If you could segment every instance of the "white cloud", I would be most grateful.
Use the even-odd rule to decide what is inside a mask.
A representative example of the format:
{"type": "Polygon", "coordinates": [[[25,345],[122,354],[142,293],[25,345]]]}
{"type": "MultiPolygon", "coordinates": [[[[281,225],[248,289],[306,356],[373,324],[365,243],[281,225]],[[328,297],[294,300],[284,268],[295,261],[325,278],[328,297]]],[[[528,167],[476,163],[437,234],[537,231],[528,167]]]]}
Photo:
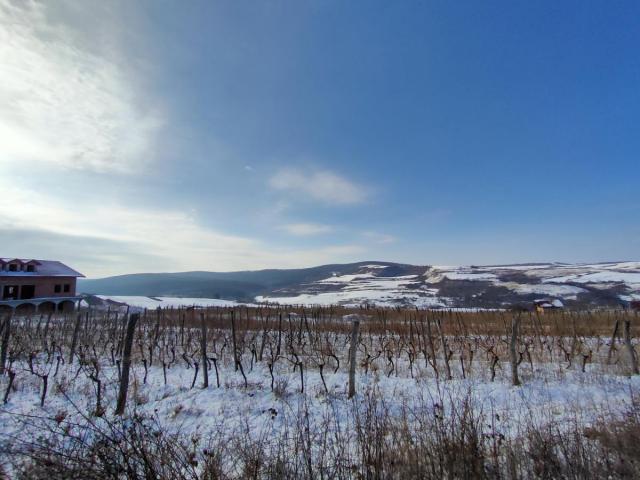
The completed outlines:
{"type": "MultiPolygon", "coordinates": [[[[163,209],[131,205],[118,198],[137,177],[110,182],[111,176],[98,177],[89,172],[124,173],[152,172],[149,165],[165,121],[163,110],[141,85],[141,78],[126,51],[118,51],[118,30],[110,24],[117,16],[105,20],[103,13],[112,14],[113,3],[105,3],[97,15],[83,2],[62,3],[74,9],[75,15],[67,18],[48,2],[0,0],[0,247],[3,255],[33,257],[49,252],[64,255],[79,269],[90,276],[146,271],[219,270],[301,267],[331,262],[356,260],[364,250],[358,245],[331,245],[318,249],[295,249],[278,247],[254,238],[227,234],[216,227],[206,227],[197,219],[197,210],[163,209]]],[[[335,174],[326,171],[302,175],[302,188],[311,197],[329,204],[351,204],[363,202],[367,194],[363,188],[335,174]]],[[[273,178],[273,188],[297,193],[295,171],[273,178]]],[[[291,224],[288,231],[295,235],[320,234],[330,227],[307,224],[291,224]]],[[[271,208],[277,213],[286,209],[292,202],[292,197],[284,196],[271,208]]],[[[142,188],[138,205],[150,205],[142,188]]],[[[122,30],[136,30],[128,23],[122,30]]],[[[252,172],[254,167],[246,164],[245,171],[252,172]]]]}
{"type": "Polygon", "coordinates": [[[397,241],[396,237],[392,235],[381,233],[370,231],[366,231],[368,232],[363,232],[363,236],[375,243],[380,244],[388,244],[393,243],[397,241]]]}
{"type": "Polygon", "coordinates": [[[330,171],[304,172],[293,169],[282,169],[270,178],[269,184],[273,189],[309,197],[329,205],[351,205],[363,203],[369,195],[366,188],[330,171]]]}
{"type": "Polygon", "coordinates": [[[0,0],[0,147],[0,162],[51,162],[61,167],[99,171],[129,172],[137,170],[149,159],[155,136],[163,122],[163,118],[156,107],[150,107],[142,102],[140,92],[134,90],[135,81],[121,62],[101,56],[84,47],[76,32],[70,26],[58,21],[54,23],[49,17],[48,5],[43,3],[0,0]]]}
{"type": "Polygon", "coordinates": [[[332,227],[328,225],[308,223],[296,223],[292,224],[281,225],[281,229],[287,232],[292,235],[299,236],[311,236],[329,233],[333,231],[332,227]]]}
{"type": "MultiPolygon", "coordinates": [[[[331,245],[318,249],[286,249],[273,246],[252,238],[225,234],[214,229],[202,226],[194,215],[184,211],[139,208],[99,199],[67,200],[27,188],[0,176],[0,190],[3,194],[0,204],[0,230],[29,232],[29,245],[38,245],[35,237],[50,238],[54,235],[85,238],[87,246],[94,245],[95,256],[92,261],[85,248],[77,268],[90,276],[118,274],[122,273],[197,270],[214,270],[221,271],[264,268],[295,268],[339,261],[353,261],[366,250],[357,245],[331,245]],[[104,261],[118,243],[122,246],[122,251],[127,253],[118,262],[104,261]]],[[[3,251],[3,255],[38,257],[38,251],[22,252],[19,244],[13,243],[10,251],[3,251]]],[[[69,258],[74,257],[74,247],[69,245],[68,252],[69,258]]],[[[11,247],[4,243],[3,250],[11,247]]]]}

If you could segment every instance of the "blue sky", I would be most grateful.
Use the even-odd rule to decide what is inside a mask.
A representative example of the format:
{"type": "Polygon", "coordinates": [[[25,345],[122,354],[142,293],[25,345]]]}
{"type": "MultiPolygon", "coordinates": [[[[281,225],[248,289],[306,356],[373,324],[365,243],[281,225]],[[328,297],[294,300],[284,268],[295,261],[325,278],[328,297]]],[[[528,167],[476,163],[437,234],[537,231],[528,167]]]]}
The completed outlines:
{"type": "Polygon", "coordinates": [[[0,0],[0,243],[2,255],[62,259],[91,276],[144,271],[225,270],[290,267],[373,259],[421,264],[482,264],[539,261],[583,262],[640,258],[640,134],[640,2],[315,1],[203,2],[19,2],[0,0]]]}

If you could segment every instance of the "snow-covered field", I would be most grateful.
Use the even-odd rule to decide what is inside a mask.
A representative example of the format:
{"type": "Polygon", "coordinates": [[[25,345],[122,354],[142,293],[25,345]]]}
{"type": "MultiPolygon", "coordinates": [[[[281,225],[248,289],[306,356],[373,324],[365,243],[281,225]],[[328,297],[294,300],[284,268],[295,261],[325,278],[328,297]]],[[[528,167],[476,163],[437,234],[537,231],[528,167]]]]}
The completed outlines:
{"type": "MultiPolygon", "coordinates": [[[[312,421],[319,428],[328,410],[339,418],[346,418],[353,402],[347,399],[348,376],[344,372],[324,374],[330,394],[326,394],[318,371],[305,372],[305,394],[301,393],[300,375],[283,363],[276,374],[277,382],[286,386],[284,394],[276,394],[270,390],[270,374],[265,363],[257,364],[250,372],[246,366],[247,388],[240,372],[234,371],[232,364],[220,365],[221,388],[217,388],[213,372],[209,388],[202,389],[201,373],[191,389],[195,369],[180,364],[169,369],[165,386],[162,367],[156,365],[149,368],[146,383],[143,383],[144,372],[141,365],[135,365],[132,374],[132,410],[158,417],[166,428],[187,435],[196,434],[205,435],[216,430],[222,425],[231,433],[248,424],[256,434],[263,428],[283,428],[287,415],[295,411],[300,402],[306,402],[313,416],[312,421]],[[272,411],[279,413],[272,419],[272,411]]],[[[510,386],[508,375],[501,374],[493,383],[484,375],[475,376],[472,371],[466,373],[472,378],[463,380],[457,375],[453,381],[437,381],[422,368],[417,368],[413,379],[403,367],[401,375],[388,377],[380,370],[366,374],[359,372],[357,379],[358,395],[355,402],[362,401],[365,393],[376,391],[392,411],[427,399],[432,405],[444,399],[452,402],[460,401],[469,394],[478,409],[499,413],[502,433],[515,432],[532,416],[568,423],[577,413],[587,420],[594,419],[602,412],[623,412],[631,406],[632,396],[640,394],[640,377],[628,377],[599,372],[597,367],[583,374],[575,371],[566,372],[554,365],[538,365],[533,373],[523,372],[523,387],[510,386]]],[[[0,411],[0,430],[4,436],[24,435],[21,415],[53,417],[61,412],[79,417],[95,408],[94,384],[83,374],[77,375],[77,365],[61,367],[53,384],[65,385],[65,397],[51,389],[44,407],[40,407],[42,381],[34,375],[20,375],[6,405],[0,411]]],[[[117,392],[118,371],[115,367],[104,366],[102,374],[105,384],[103,404],[109,406],[107,415],[111,415],[117,392]]],[[[4,391],[7,382],[3,380],[1,384],[4,391]]]]}
{"type": "MultiPolygon", "coordinates": [[[[248,329],[250,310],[234,317],[226,310],[204,310],[204,317],[192,316],[168,309],[157,315],[141,316],[134,339],[126,418],[153,418],[153,430],[198,444],[212,442],[219,449],[227,448],[222,463],[231,478],[245,478],[246,471],[235,466],[243,444],[264,453],[283,449],[297,459],[300,435],[307,439],[313,469],[332,469],[322,459],[337,447],[344,452],[331,457],[334,463],[344,456],[357,463],[363,443],[374,441],[368,429],[408,429],[404,433],[417,438],[437,428],[458,429],[467,422],[477,428],[479,440],[500,437],[505,444],[518,445],[531,432],[551,425],[555,436],[588,428],[602,419],[621,419],[638,407],[640,376],[633,375],[625,344],[619,338],[612,349],[608,337],[580,335],[581,329],[591,329],[589,321],[613,321],[613,317],[577,316],[571,337],[520,336],[517,344],[520,386],[513,386],[507,346],[508,336],[466,333],[428,334],[428,328],[390,323],[378,334],[372,316],[361,316],[356,365],[356,396],[348,398],[350,336],[343,326],[354,314],[326,323],[282,310],[283,314],[254,310],[256,326],[248,329]],[[209,387],[203,388],[202,322],[209,322],[206,345],[209,387]]],[[[0,394],[7,398],[0,410],[0,451],[26,444],[49,445],[44,439],[82,433],[85,429],[95,435],[120,417],[114,415],[123,360],[120,349],[125,329],[121,315],[94,312],[87,317],[45,317],[13,319],[8,366],[15,378],[9,390],[9,375],[0,375],[0,394]],[[102,408],[97,412],[98,388],[102,408]],[[43,397],[44,378],[48,389],[43,397]]],[[[446,320],[449,329],[458,329],[459,316],[451,314],[446,320]]],[[[484,313],[476,319],[503,319],[503,313],[484,313]]],[[[552,320],[543,320],[547,327],[563,327],[552,320]]],[[[432,321],[429,328],[440,331],[440,323],[432,321]]],[[[529,331],[540,331],[526,320],[529,331]]],[[[395,322],[406,318],[400,311],[395,322]]],[[[379,312],[384,322],[394,322],[379,312]]],[[[607,323],[601,331],[612,331],[607,323]]]]}
{"type": "Polygon", "coordinates": [[[125,304],[130,306],[144,309],[171,308],[189,307],[193,306],[206,307],[223,307],[238,306],[239,304],[233,301],[217,299],[197,298],[167,297],[128,296],[120,296],[98,295],[99,298],[125,304]]]}

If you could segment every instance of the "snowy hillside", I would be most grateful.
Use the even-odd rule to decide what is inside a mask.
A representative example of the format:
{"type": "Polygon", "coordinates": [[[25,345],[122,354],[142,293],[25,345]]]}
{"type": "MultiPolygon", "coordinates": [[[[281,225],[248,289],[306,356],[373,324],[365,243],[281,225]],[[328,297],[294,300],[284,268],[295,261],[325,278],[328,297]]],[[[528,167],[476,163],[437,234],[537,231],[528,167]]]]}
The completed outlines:
{"type": "Polygon", "coordinates": [[[617,307],[640,299],[640,262],[618,262],[594,264],[568,264],[560,263],[482,266],[422,266],[372,261],[356,263],[327,265],[303,269],[230,272],[193,272],[166,274],[139,274],[84,281],[79,284],[81,292],[142,308],[201,305],[227,306],[239,303],[269,302],[283,304],[330,305],[372,305],[443,308],[507,308],[514,305],[531,306],[534,301],[542,299],[557,300],[569,307],[583,308],[602,307],[617,307]]]}
{"type": "Polygon", "coordinates": [[[423,267],[369,264],[361,265],[354,271],[344,272],[337,270],[329,277],[297,286],[277,290],[269,294],[257,296],[255,301],[285,304],[351,305],[370,304],[390,306],[497,308],[518,304],[529,304],[535,300],[547,298],[561,300],[564,304],[576,306],[615,306],[640,298],[640,261],[596,264],[545,264],[486,266],[437,266],[423,267]]]}

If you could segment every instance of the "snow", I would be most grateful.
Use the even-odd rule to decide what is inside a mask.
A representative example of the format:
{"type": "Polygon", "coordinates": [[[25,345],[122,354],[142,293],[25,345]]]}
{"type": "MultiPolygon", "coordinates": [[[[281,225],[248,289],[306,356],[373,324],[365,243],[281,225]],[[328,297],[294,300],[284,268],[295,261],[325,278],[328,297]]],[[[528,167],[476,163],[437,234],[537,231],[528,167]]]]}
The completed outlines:
{"type": "Polygon", "coordinates": [[[640,270],[640,262],[628,261],[626,262],[603,263],[601,264],[588,264],[578,265],[581,267],[585,267],[597,269],[616,270],[640,270]]]}
{"type": "MultiPolygon", "coordinates": [[[[433,266],[425,269],[424,274],[387,277],[379,275],[387,266],[374,264],[363,265],[356,273],[334,275],[299,287],[295,290],[261,295],[255,298],[255,302],[265,302],[281,304],[328,305],[336,304],[349,305],[373,304],[382,306],[413,305],[426,307],[449,306],[460,304],[458,300],[439,295],[438,285],[442,280],[475,282],[486,282],[496,287],[503,287],[513,292],[515,302],[518,295],[537,295],[576,301],[581,293],[588,295],[590,290],[597,289],[606,290],[618,284],[626,285],[626,289],[615,294],[624,300],[640,293],[640,262],[629,261],[594,264],[565,264],[559,263],[495,266],[433,266]],[[524,280],[511,281],[515,272],[524,275],[524,280]]],[[[166,297],[112,296],[102,296],[140,308],[201,305],[206,306],[231,306],[237,303],[224,300],[166,297]]]]}
{"type": "Polygon", "coordinates": [[[441,299],[434,298],[432,290],[409,290],[404,288],[417,280],[418,275],[409,275],[393,277],[376,277],[371,274],[359,274],[355,275],[346,275],[322,280],[317,283],[330,283],[343,285],[340,290],[332,292],[308,292],[293,296],[258,296],[254,299],[258,302],[267,302],[287,305],[319,305],[323,306],[336,305],[344,305],[355,306],[367,303],[382,306],[392,306],[408,303],[418,306],[443,306],[447,304],[441,299]]]}
{"type": "Polygon", "coordinates": [[[496,281],[493,285],[504,287],[520,294],[536,294],[554,296],[571,297],[587,291],[583,288],[571,285],[541,284],[521,284],[514,282],[504,282],[496,281]]]}
{"type": "Polygon", "coordinates": [[[461,281],[477,281],[488,282],[494,286],[507,288],[516,295],[541,295],[560,298],[564,300],[576,300],[580,294],[588,294],[590,290],[576,285],[569,285],[565,283],[580,283],[589,284],[590,289],[597,288],[608,289],[612,283],[625,283],[629,289],[625,294],[632,295],[640,292],[640,272],[635,271],[640,266],[640,262],[614,262],[601,264],[541,264],[494,266],[434,266],[429,268],[421,275],[410,275],[391,277],[379,277],[375,271],[344,275],[337,275],[309,284],[295,295],[280,296],[268,295],[257,297],[257,301],[285,304],[328,305],[332,304],[357,305],[365,303],[390,306],[412,303],[416,306],[430,307],[452,305],[451,299],[439,297],[439,288],[432,287],[444,280],[461,281]],[[529,277],[531,281],[504,281],[500,278],[515,271],[520,272],[529,277]],[[325,291],[328,285],[336,286],[336,291],[330,292],[325,291]],[[317,285],[326,288],[313,288],[317,285]]]}
{"type": "Polygon", "coordinates": [[[492,280],[496,278],[496,274],[486,273],[477,273],[455,272],[447,272],[443,275],[450,280],[473,280],[477,281],[486,280],[492,280]]]}
{"type": "Polygon", "coordinates": [[[619,297],[620,299],[628,302],[640,300],[640,293],[637,294],[624,295],[620,295],[619,297]]]}
{"type": "Polygon", "coordinates": [[[344,287],[347,289],[363,288],[368,289],[383,290],[396,289],[413,283],[416,279],[418,275],[406,275],[408,276],[388,277],[377,277],[368,281],[358,282],[357,284],[344,287]]]}
{"type": "Polygon", "coordinates": [[[408,294],[405,292],[399,292],[377,289],[359,289],[357,290],[345,290],[334,292],[327,292],[307,294],[301,294],[296,296],[284,297],[274,297],[260,296],[256,297],[256,302],[266,302],[275,303],[283,305],[308,305],[329,306],[333,305],[356,306],[364,304],[373,304],[381,306],[394,306],[404,302],[421,307],[434,306],[445,306],[443,299],[417,294],[408,294]]]}
{"type": "Polygon", "coordinates": [[[223,307],[235,306],[240,305],[234,301],[216,299],[200,298],[166,297],[127,296],[96,295],[103,300],[111,300],[119,303],[123,303],[133,307],[151,309],[155,309],[159,307],[164,308],[173,308],[195,306],[200,306],[204,307],[208,306],[223,307]]]}
{"type": "Polygon", "coordinates": [[[549,283],[565,283],[569,282],[580,283],[617,283],[640,284],[640,273],[633,272],[601,271],[603,272],[598,272],[579,274],[548,278],[542,281],[549,283]]]}
{"type": "MultiPolygon", "coordinates": [[[[533,371],[524,362],[521,368],[522,387],[512,387],[509,382],[507,364],[499,366],[496,382],[486,379],[487,367],[478,363],[465,380],[454,367],[454,381],[438,381],[417,361],[415,378],[410,378],[407,366],[397,359],[401,375],[388,377],[380,371],[358,372],[355,404],[346,398],[348,375],[342,371],[334,374],[329,368],[324,372],[330,395],[325,394],[318,371],[305,369],[305,394],[300,393],[300,376],[282,361],[277,365],[276,378],[287,385],[284,396],[276,396],[269,388],[269,372],[264,362],[246,369],[248,388],[244,387],[242,378],[231,363],[219,363],[221,387],[216,387],[213,371],[209,389],[201,389],[201,375],[197,379],[195,388],[190,389],[194,371],[179,363],[167,371],[167,386],[163,380],[162,368],[156,365],[150,367],[146,384],[142,383],[142,367],[137,363],[133,365],[132,380],[135,384],[129,403],[136,404],[137,413],[153,415],[171,432],[204,436],[215,431],[232,436],[241,426],[247,426],[246,431],[258,437],[265,426],[273,432],[278,432],[294,423],[297,413],[297,405],[304,403],[309,407],[311,431],[324,428],[323,419],[329,414],[345,424],[354,407],[365,406],[367,392],[375,392],[384,400],[391,415],[397,414],[404,405],[434,404],[438,401],[457,402],[469,395],[471,402],[482,411],[498,414],[497,427],[507,435],[518,435],[518,427],[534,418],[571,421],[578,417],[595,420],[603,411],[623,412],[640,392],[640,376],[627,377],[599,371],[597,365],[589,365],[586,374],[577,369],[566,370],[558,365],[536,364],[533,371]],[[273,417],[272,410],[279,414],[273,417]]],[[[76,375],[77,365],[61,365],[59,376],[50,380],[65,383],[67,399],[52,387],[43,408],[39,406],[40,382],[34,375],[22,374],[18,377],[17,390],[11,393],[8,404],[0,411],[0,430],[5,435],[22,435],[28,438],[38,432],[26,430],[16,422],[15,414],[54,417],[61,412],[68,412],[70,420],[82,422],[79,414],[74,414],[73,402],[81,412],[90,412],[95,401],[92,384],[84,374],[76,375]]],[[[105,388],[103,403],[108,406],[107,415],[112,415],[117,387],[117,369],[105,362],[102,372],[105,388]]]]}
{"type": "Polygon", "coordinates": [[[331,277],[324,279],[318,281],[318,283],[337,283],[335,284],[348,283],[357,280],[368,278],[374,278],[373,274],[369,273],[360,274],[342,275],[341,276],[335,275],[331,277]]]}
{"type": "MultiPolygon", "coordinates": [[[[464,379],[456,354],[451,363],[453,380],[435,379],[433,368],[419,356],[409,370],[407,348],[391,343],[400,338],[386,332],[380,336],[362,334],[362,344],[376,348],[388,343],[396,352],[393,374],[388,373],[387,357],[378,357],[367,370],[357,363],[357,393],[354,400],[347,399],[348,367],[346,360],[348,335],[338,333],[330,340],[341,359],[337,372],[327,367],[324,374],[329,393],[325,393],[315,357],[319,350],[300,348],[298,352],[304,365],[304,393],[301,393],[300,369],[293,371],[291,362],[283,358],[273,363],[276,385],[284,385],[283,393],[277,394],[271,391],[268,359],[258,362],[252,360],[249,344],[260,345],[260,332],[250,331],[240,334],[242,373],[235,371],[234,356],[221,344],[230,331],[211,329],[209,339],[215,339],[211,353],[218,361],[220,387],[216,386],[215,371],[209,371],[210,386],[203,390],[201,370],[192,389],[194,369],[187,367],[181,356],[176,336],[176,361],[168,368],[166,385],[158,356],[143,365],[138,356],[132,364],[128,405],[142,415],[153,415],[165,430],[191,436],[221,435],[225,441],[240,431],[257,439],[264,435],[274,438],[303,419],[299,406],[305,405],[310,438],[327,428],[326,418],[332,419],[343,429],[351,428],[354,410],[367,408],[369,394],[385,402],[385,413],[398,419],[402,411],[442,408],[443,413],[467,399],[474,408],[491,416],[498,431],[511,438],[519,438],[528,421],[553,421],[560,425],[578,420],[586,425],[606,412],[624,413],[640,392],[640,376],[627,377],[624,351],[615,352],[617,361],[605,365],[607,338],[581,337],[581,353],[593,350],[593,358],[582,373],[579,360],[568,365],[559,352],[547,356],[541,343],[530,364],[526,359],[519,368],[522,386],[511,387],[509,363],[502,357],[497,369],[495,381],[490,380],[490,361],[482,352],[486,338],[469,336],[469,349],[475,343],[478,354],[466,366],[464,379]],[[149,374],[144,383],[145,366],[149,374]],[[243,373],[247,378],[246,387],[242,377],[243,373]]],[[[78,361],[61,363],[59,371],[49,377],[49,391],[44,407],[40,407],[41,379],[29,373],[25,356],[16,358],[13,369],[17,372],[15,390],[10,391],[9,400],[0,411],[0,439],[7,441],[13,434],[29,441],[47,433],[46,429],[26,428],[17,421],[18,416],[56,418],[62,414],[66,421],[83,424],[95,404],[94,386],[84,369],[79,369],[78,361]]],[[[99,360],[106,419],[112,418],[118,383],[118,367],[113,364],[107,347],[95,356],[99,360]]],[[[0,376],[0,392],[6,392],[8,376],[0,376]]],[[[460,348],[459,336],[448,338],[453,348],[460,348]]],[[[36,369],[43,364],[46,353],[36,359],[36,369]]],[[[141,328],[140,332],[153,339],[151,329],[141,328]]],[[[184,351],[197,355],[188,342],[184,351]]],[[[358,348],[357,353],[362,360],[366,352],[358,348]]],[[[492,337],[499,345],[505,336],[492,337]]],[[[368,293],[382,295],[387,292],[374,290],[368,293]]],[[[173,332],[167,331],[167,339],[173,338],[173,332]]],[[[91,422],[104,420],[90,416],[91,422]]],[[[442,373],[442,358],[437,358],[442,373]]],[[[62,345],[66,357],[68,345],[62,345]]],[[[545,343],[553,348],[556,341],[545,343]]]]}
{"type": "Polygon", "coordinates": [[[523,264],[524,265],[510,265],[490,266],[486,266],[478,267],[478,270],[486,270],[490,271],[503,270],[512,270],[519,271],[523,270],[525,271],[529,270],[546,269],[556,266],[558,264],[531,264],[527,265],[523,264]]]}
{"type": "Polygon", "coordinates": [[[445,278],[451,280],[467,280],[478,281],[493,280],[498,277],[493,273],[479,272],[475,269],[468,267],[435,266],[425,273],[428,283],[437,283],[441,281],[445,278]]]}

